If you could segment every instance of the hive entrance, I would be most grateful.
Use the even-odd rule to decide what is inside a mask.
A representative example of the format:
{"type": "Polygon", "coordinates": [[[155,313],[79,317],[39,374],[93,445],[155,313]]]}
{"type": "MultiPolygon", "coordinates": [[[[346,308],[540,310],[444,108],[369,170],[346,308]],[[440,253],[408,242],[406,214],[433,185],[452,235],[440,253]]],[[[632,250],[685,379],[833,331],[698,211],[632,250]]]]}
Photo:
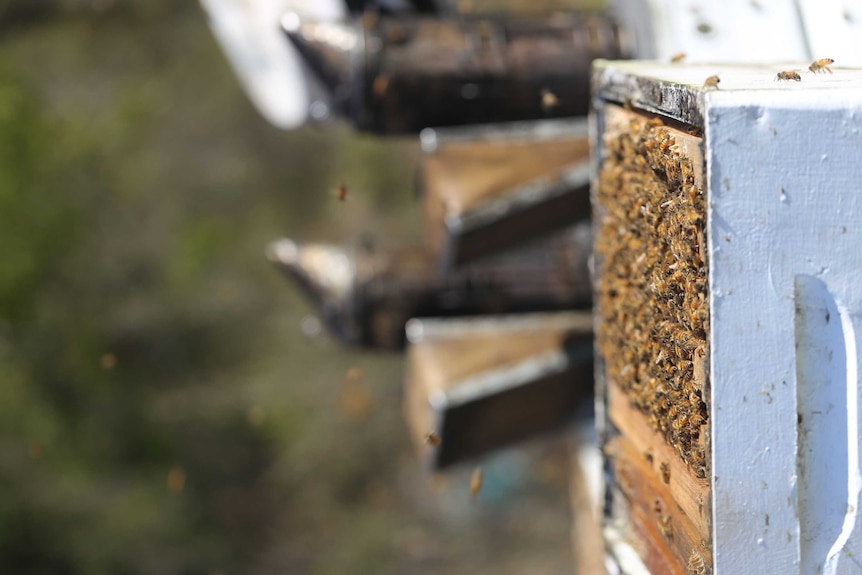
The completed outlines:
{"type": "Polygon", "coordinates": [[[604,375],[609,386],[615,386],[701,479],[708,476],[707,441],[708,408],[707,403],[708,316],[705,205],[700,137],[645,114],[606,105],[603,157],[596,193],[599,228],[596,245],[597,271],[598,348],[604,362],[604,375]]]}

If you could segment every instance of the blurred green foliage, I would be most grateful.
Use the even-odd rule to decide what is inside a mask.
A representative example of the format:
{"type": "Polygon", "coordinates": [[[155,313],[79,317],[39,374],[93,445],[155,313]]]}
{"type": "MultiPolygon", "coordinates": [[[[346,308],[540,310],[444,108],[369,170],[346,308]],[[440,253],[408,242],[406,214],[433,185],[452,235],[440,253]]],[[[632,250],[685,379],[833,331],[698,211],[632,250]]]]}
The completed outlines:
{"type": "Polygon", "coordinates": [[[262,121],[245,100],[194,3],[159,0],[39,3],[30,11],[0,10],[0,574],[198,574],[507,572],[567,573],[568,516],[545,490],[521,494],[536,507],[465,513],[466,491],[455,487],[449,495],[432,496],[409,449],[400,414],[400,358],[345,352],[328,341],[305,341],[298,326],[308,307],[263,259],[263,245],[282,234],[339,242],[371,229],[389,243],[418,240],[418,218],[410,193],[417,150],[413,142],[386,142],[356,135],[338,126],[282,134],[262,121]],[[344,372],[358,365],[371,414],[344,412],[344,372]],[[327,191],[343,181],[351,186],[349,211],[327,191]],[[498,545],[508,537],[524,547],[498,545]]]}

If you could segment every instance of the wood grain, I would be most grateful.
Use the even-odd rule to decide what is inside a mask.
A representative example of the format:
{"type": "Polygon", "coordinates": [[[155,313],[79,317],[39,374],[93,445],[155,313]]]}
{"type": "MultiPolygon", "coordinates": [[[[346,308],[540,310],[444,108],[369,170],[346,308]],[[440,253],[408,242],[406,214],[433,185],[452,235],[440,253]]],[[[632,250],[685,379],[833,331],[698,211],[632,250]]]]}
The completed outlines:
{"type": "Polygon", "coordinates": [[[680,565],[686,566],[690,563],[702,566],[705,570],[713,565],[709,546],[709,533],[705,531],[705,523],[692,521],[678,503],[670,488],[655,473],[653,469],[654,460],[648,458],[623,436],[617,436],[606,445],[606,452],[612,459],[612,466],[617,485],[626,498],[630,506],[638,509],[642,516],[651,517],[660,534],[661,540],[680,565]]]}
{"type": "Polygon", "coordinates": [[[425,155],[421,161],[425,187],[424,210],[432,245],[439,247],[443,240],[443,221],[447,216],[461,214],[487,200],[498,196],[513,188],[536,178],[560,173],[565,167],[589,157],[589,143],[585,136],[579,135],[571,139],[558,138],[542,141],[530,139],[496,142],[454,142],[444,143],[432,154],[425,155]]]}
{"type": "Polygon", "coordinates": [[[674,500],[695,524],[699,532],[708,537],[711,532],[711,501],[709,480],[700,478],[683,462],[679,456],[649,424],[643,414],[629,405],[625,396],[613,382],[607,382],[607,411],[609,419],[620,432],[645,459],[651,456],[653,463],[650,467],[651,475],[667,485],[674,500]],[[666,465],[667,473],[663,473],[662,465],[666,465]]]}

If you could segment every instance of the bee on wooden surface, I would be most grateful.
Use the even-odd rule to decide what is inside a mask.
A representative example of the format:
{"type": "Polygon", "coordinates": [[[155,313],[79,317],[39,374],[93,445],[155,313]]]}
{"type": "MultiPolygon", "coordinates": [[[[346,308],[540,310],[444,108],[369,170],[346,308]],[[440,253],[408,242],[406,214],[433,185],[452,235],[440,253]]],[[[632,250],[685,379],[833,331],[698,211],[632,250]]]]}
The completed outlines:
{"type": "Polygon", "coordinates": [[[778,72],[776,76],[776,80],[783,81],[787,81],[791,80],[796,81],[801,81],[801,76],[795,71],[784,71],[778,72]]]}
{"type": "Polygon", "coordinates": [[[546,113],[551,111],[555,108],[560,104],[558,97],[554,93],[547,89],[541,89],[541,102],[542,108],[546,113]]]}
{"type": "Polygon", "coordinates": [[[437,446],[441,444],[441,439],[437,433],[433,431],[429,431],[431,432],[426,433],[423,439],[425,444],[432,446],[437,446]]]}
{"type": "Polygon", "coordinates": [[[348,192],[347,186],[342,182],[335,190],[335,195],[339,201],[346,201],[348,192]]]}
{"type": "Polygon", "coordinates": [[[809,68],[810,72],[815,73],[821,73],[825,71],[831,74],[833,73],[829,66],[834,63],[834,60],[830,58],[824,58],[815,61],[810,64],[809,68]]]}
{"type": "Polygon", "coordinates": [[[483,473],[481,467],[477,467],[473,472],[470,482],[470,494],[471,498],[475,498],[481,490],[483,481],[483,473]]]}
{"type": "Polygon", "coordinates": [[[662,462],[660,465],[661,480],[666,484],[669,484],[670,478],[670,470],[669,466],[666,462],[662,462]]]}
{"type": "Polygon", "coordinates": [[[661,532],[664,537],[668,539],[673,539],[673,531],[671,525],[671,517],[668,515],[663,515],[659,517],[658,521],[661,532]]]}
{"type": "Polygon", "coordinates": [[[671,63],[680,63],[684,61],[686,57],[686,53],[684,52],[679,52],[671,57],[671,63]]]}
{"type": "Polygon", "coordinates": [[[705,80],[704,84],[704,88],[718,89],[718,86],[720,82],[720,79],[718,75],[712,75],[705,80]]]}

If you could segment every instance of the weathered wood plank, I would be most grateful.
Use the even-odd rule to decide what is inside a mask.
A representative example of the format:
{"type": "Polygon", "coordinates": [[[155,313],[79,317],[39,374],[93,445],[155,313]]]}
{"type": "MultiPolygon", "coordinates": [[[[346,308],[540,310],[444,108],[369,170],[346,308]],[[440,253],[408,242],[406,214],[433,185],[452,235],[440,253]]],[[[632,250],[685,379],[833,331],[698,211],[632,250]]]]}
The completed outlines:
{"type": "Polygon", "coordinates": [[[707,526],[700,522],[695,523],[678,503],[669,486],[656,476],[652,468],[654,461],[651,457],[647,457],[623,436],[617,436],[606,445],[605,451],[611,459],[616,483],[632,507],[637,507],[643,516],[652,517],[664,543],[680,565],[686,566],[690,564],[702,567],[704,571],[711,568],[712,562],[709,541],[711,534],[704,529],[707,526]]]}
{"type": "Polygon", "coordinates": [[[650,462],[648,473],[652,479],[657,480],[666,485],[674,501],[693,522],[698,532],[707,539],[711,536],[711,507],[710,484],[708,479],[699,478],[680,458],[678,454],[665,442],[663,437],[648,424],[643,414],[630,406],[626,397],[613,382],[607,382],[607,413],[610,420],[631,445],[632,449],[640,453],[643,460],[650,462]]]}

